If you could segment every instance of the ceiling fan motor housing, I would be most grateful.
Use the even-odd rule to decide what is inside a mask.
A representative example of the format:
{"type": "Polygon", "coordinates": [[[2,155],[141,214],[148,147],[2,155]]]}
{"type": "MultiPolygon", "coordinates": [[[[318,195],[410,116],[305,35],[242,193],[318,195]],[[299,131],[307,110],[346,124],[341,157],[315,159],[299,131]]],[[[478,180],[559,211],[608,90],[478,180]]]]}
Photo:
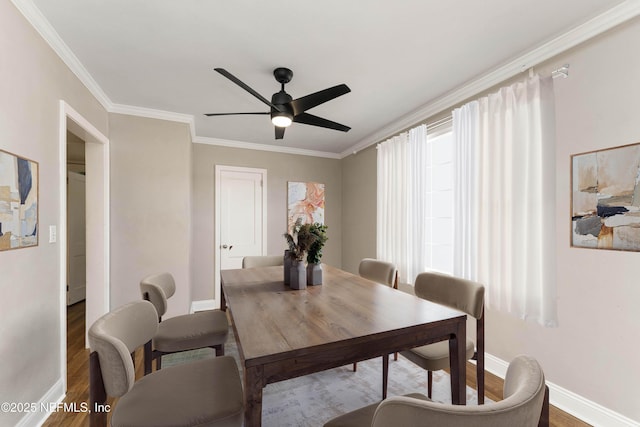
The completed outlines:
{"type": "Polygon", "coordinates": [[[276,80],[277,81],[283,85],[291,81],[293,74],[292,70],[282,67],[280,67],[275,69],[273,73],[276,80]]]}

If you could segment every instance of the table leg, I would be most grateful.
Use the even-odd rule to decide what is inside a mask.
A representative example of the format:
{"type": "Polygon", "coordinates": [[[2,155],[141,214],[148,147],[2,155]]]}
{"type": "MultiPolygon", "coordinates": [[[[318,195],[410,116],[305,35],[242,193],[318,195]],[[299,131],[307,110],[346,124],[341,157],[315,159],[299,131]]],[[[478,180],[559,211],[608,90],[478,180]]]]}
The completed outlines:
{"type": "Polygon", "coordinates": [[[260,427],[262,418],[262,391],[264,386],[263,381],[263,371],[262,366],[257,366],[255,367],[245,367],[244,377],[245,387],[245,420],[244,427],[260,427]]]}
{"type": "Polygon", "coordinates": [[[466,320],[458,321],[456,335],[452,335],[449,341],[450,369],[452,400],[452,404],[465,405],[466,402],[466,320]]]}
{"type": "Polygon", "coordinates": [[[388,375],[389,360],[389,356],[390,355],[386,354],[382,356],[383,366],[383,371],[382,396],[382,400],[386,399],[387,395],[388,375]]]}
{"type": "Polygon", "coordinates": [[[221,299],[220,306],[220,310],[225,311],[227,310],[227,307],[226,300],[224,292],[221,287],[220,292],[220,301],[221,299]]]}

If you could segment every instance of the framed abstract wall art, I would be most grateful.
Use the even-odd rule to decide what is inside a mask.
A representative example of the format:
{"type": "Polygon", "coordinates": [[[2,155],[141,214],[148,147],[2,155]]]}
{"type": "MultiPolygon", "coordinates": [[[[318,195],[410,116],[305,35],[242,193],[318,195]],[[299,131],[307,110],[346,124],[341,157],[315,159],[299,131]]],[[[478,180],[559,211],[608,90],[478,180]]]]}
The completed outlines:
{"type": "Polygon", "coordinates": [[[38,163],[5,151],[0,150],[0,251],[34,246],[38,246],[38,163]]]}
{"type": "Polygon", "coordinates": [[[288,202],[287,229],[290,234],[294,225],[298,218],[302,218],[302,223],[317,223],[324,224],[325,196],[325,185],[320,183],[308,182],[288,182],[288,202]]]}
{"type": "Polygon", "coordinates": [[[574,155],[571,158],[571,186],[572,246],[576,247],[630,251],[640,251],[640,143],[629,145],[574,155]]]}

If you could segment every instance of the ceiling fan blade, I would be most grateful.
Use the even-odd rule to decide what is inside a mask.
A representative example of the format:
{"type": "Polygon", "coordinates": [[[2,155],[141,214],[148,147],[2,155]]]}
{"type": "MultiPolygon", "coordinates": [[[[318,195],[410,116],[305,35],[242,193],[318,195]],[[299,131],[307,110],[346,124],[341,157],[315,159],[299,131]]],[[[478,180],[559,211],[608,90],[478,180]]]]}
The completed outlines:
{"type": "Polygon", "coordinates": [[[298,115],[309,109],[350,92],[350,88],[345,84],[341,84],[318,92],[313,93],[303,97],[293,100],[290,104],[292,107],[294,115],[298,115]]]}
{"type": "Polygon", "coordinates": [[[283,139],[286,127],[281,127],[275,126],[275,139],[283,139]]]}
{"type": "Polygon", "coordinates": [[[267,105],[277,110],[278,111],[282,110],[276,106],[253,89],[240,80],[229,72],[222,68],[215,68],[214,70],[227,78],[239,86],[267,105]]]}
{"type": "Polygon", "coordinates": [[[316,126],[337,130],[345,132],[349,131],[351,128],[347,126],[313,115],[307,113],[304,113],[294,116],[293,121],[299,123],[316,126]]]}
{"type": "Polygon", "coordinates": [[[206,113],[203,115],[208,116],[217,116],[236,115],[267,115],[271,113],[269,112],[240,112],[238,113],[206,113]]]}

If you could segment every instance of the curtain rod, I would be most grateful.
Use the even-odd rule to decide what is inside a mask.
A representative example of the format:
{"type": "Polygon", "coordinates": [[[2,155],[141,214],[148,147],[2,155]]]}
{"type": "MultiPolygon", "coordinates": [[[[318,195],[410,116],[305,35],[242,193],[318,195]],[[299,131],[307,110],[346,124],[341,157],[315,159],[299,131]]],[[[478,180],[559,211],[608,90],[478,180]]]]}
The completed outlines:
{"type": "Polygon", "coordinates": [[[442,126],[446,125],[452,122],[452,115],[451,112],[448,116],[427,124],[427,131],[430,131],[442,126]]]}
{"type": "MultiPolygon", "coordinates": [[[[426,124],[428,132],[449,124],[452,122],[452,113],[445,117],[435,121],[431,123],[426,124]]],[[[570,64],[566,64],[561,67],[552,71],[550,76],[554,79],[562,77],[563,78],[568,78],[570,64]]],[[[529,70],[529,75],[533,77],[534,71],[533,66],[529,70]]],[[[419,127],[422,124],[417,124],[411,128],[419,127]]],[[[409,131],[407,130],[399,133],[398,135],[404,132],[409,131]]],[[[354,151],[353,154],[357,154],[357,151],[354,151]]],[[[377,143],[376,147],[381,143],[377,143]]]]}
{"type": "MultiPolygon", "coordinates": [[[[433,131],[440,127],[445,126],[452,123],[453,118],[452,114],[447,116],[430,123],[426,124],[427,128],[427,135],[431,131],[433,131]]],[[[412,129],[420,126],[425,123],[421,123],[423,124],[418,124],[411,128],[412,129]]],[[[396,136],[408,131],[411,129],[398,133],[396,136]]],[[[378,147],[383,141],[376,144],[376,150],[378,147]]],[[[391,137],[387,139],[394,138],[391,137]]],[[[356,152],[353,153],[356,154],[356,152]]]]}

